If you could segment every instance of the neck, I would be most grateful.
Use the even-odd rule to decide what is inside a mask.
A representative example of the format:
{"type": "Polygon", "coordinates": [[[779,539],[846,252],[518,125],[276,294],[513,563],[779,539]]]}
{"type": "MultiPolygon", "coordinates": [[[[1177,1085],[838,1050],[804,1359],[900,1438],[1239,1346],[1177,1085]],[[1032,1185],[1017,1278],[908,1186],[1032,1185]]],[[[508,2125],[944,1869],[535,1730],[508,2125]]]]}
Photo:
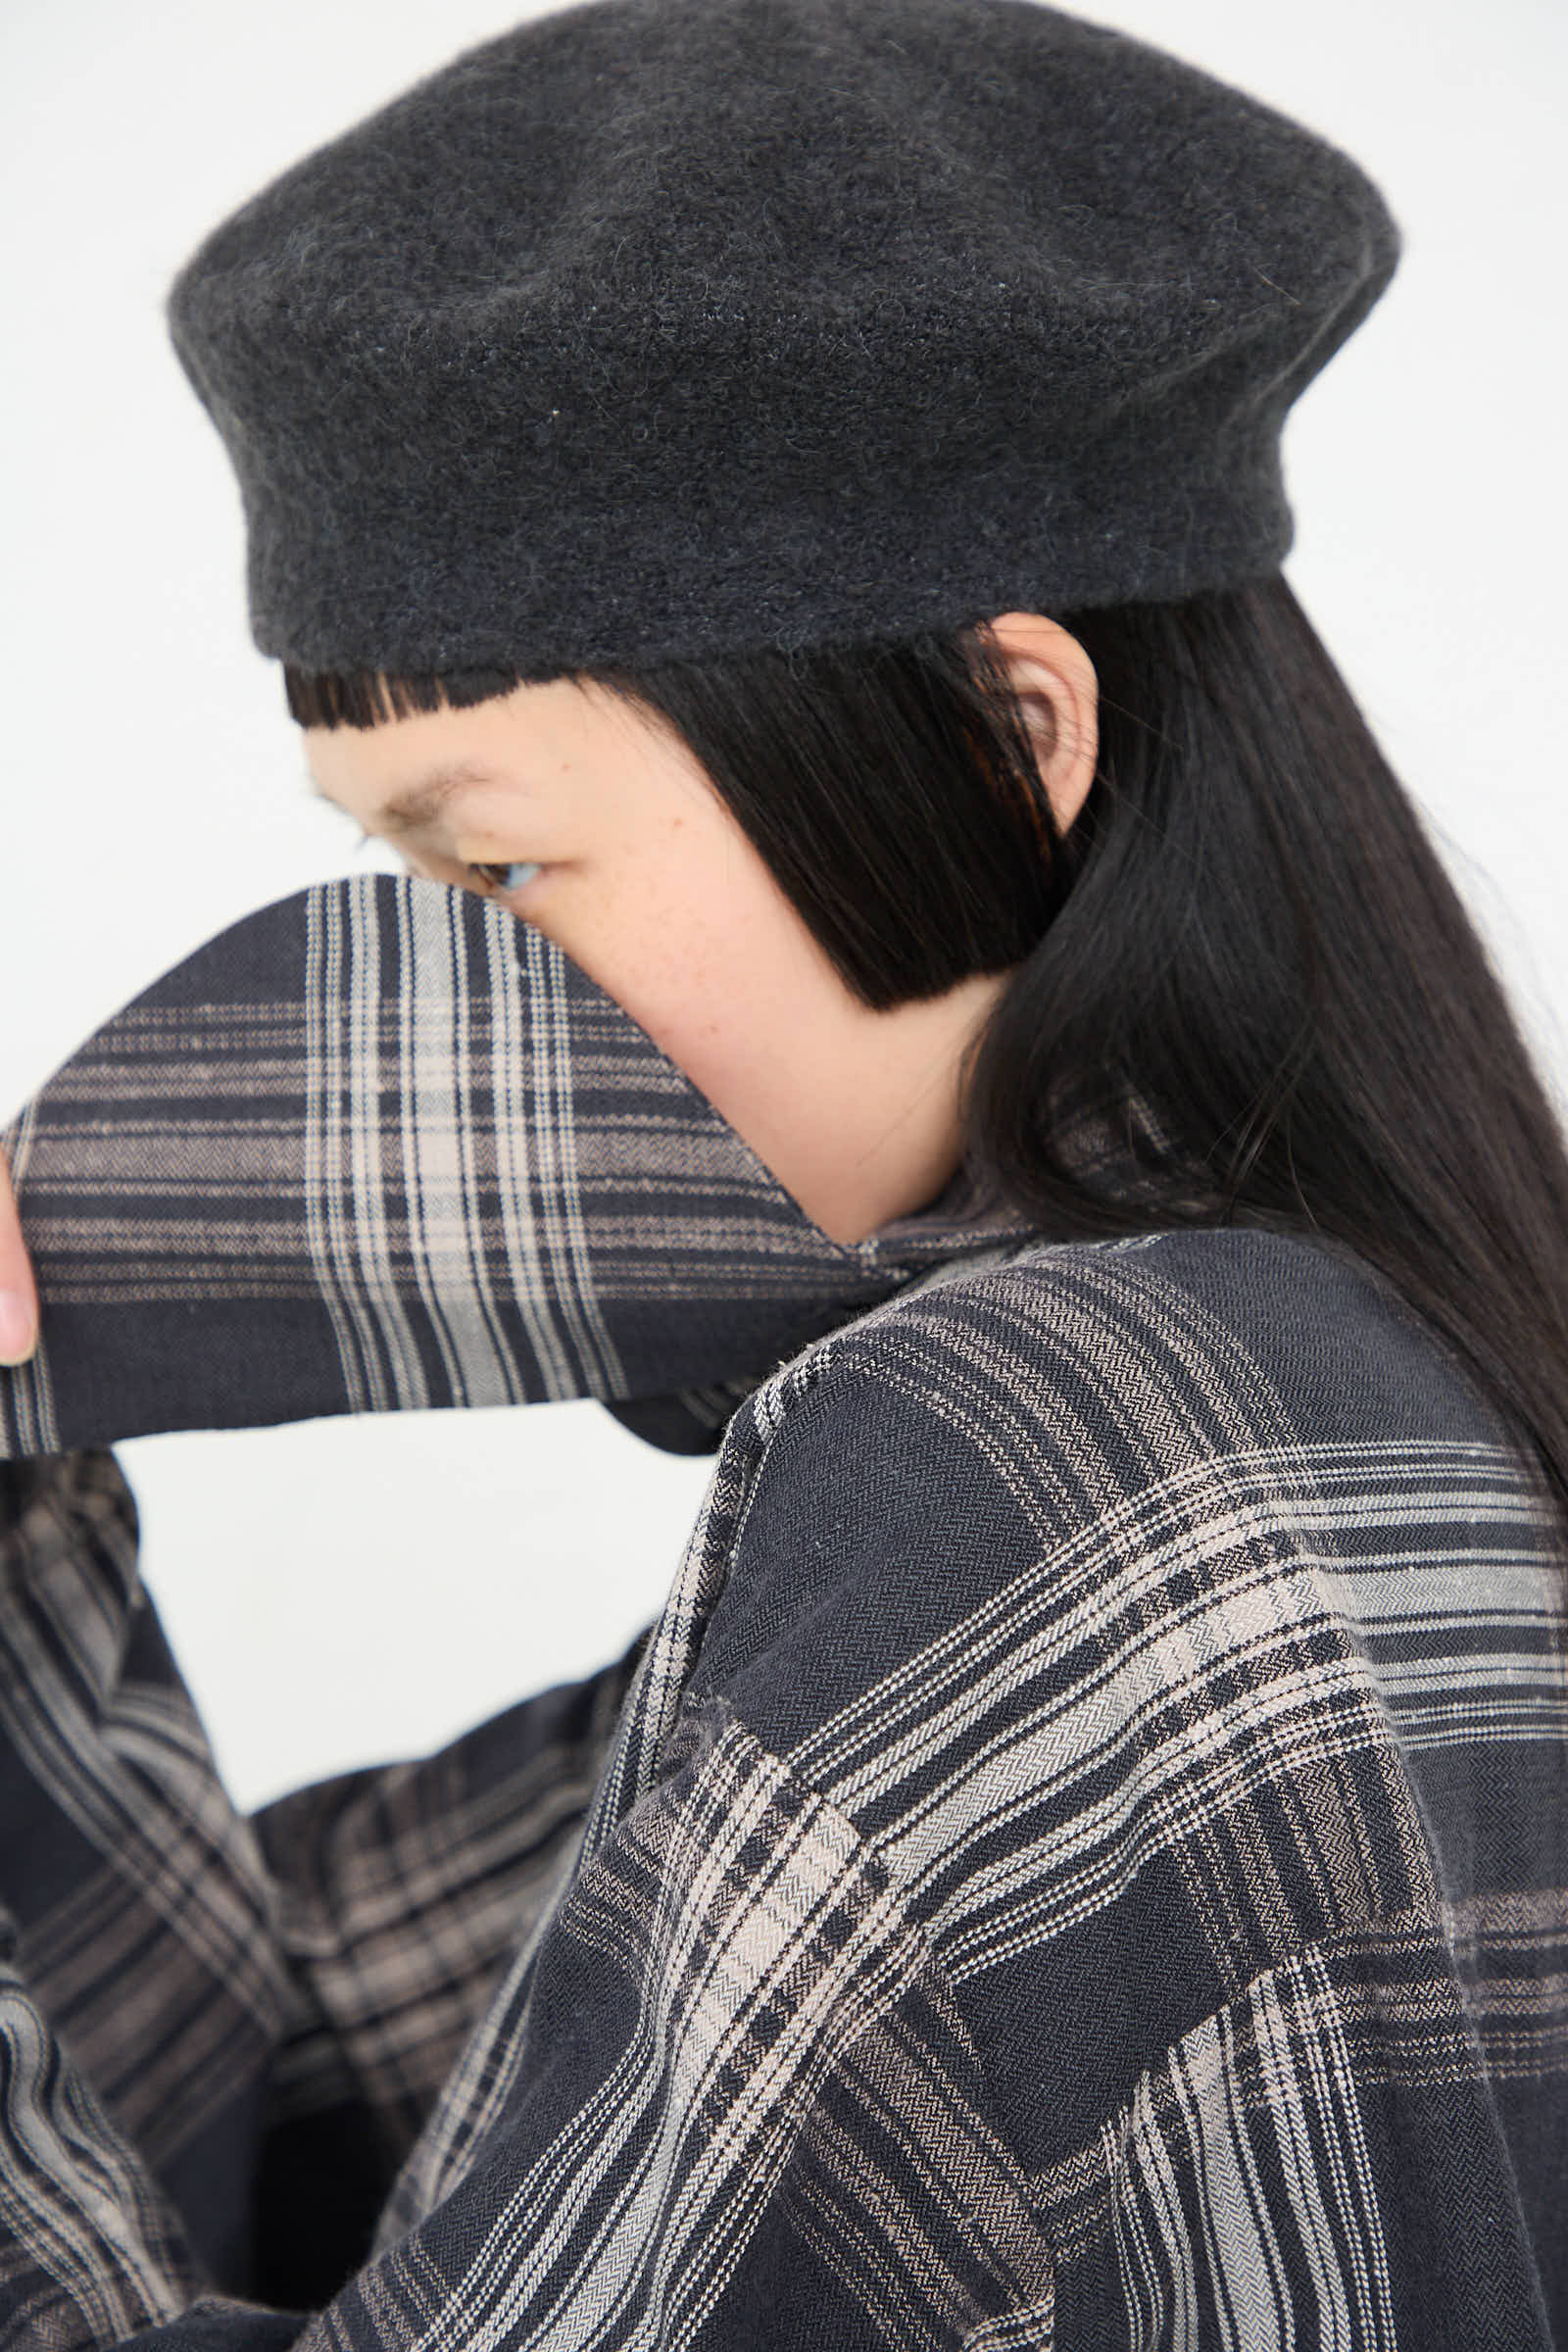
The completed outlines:
{"type": "Polygon", "coordinates": [[[973,976],[942,997],[876,1012],[858,1004],[829,1006],[814,1020],[805,1006],[774,1026],[763,1050],[739,1069],[710,1074],[710,1099],[818,1228],[839,1244],[857,1244],[893,1220],[918,1211],[940,1193],[956,1171],[961,1157],[960,1084],[965,1055],[1006,984],[1007,974],[973,976]]]}

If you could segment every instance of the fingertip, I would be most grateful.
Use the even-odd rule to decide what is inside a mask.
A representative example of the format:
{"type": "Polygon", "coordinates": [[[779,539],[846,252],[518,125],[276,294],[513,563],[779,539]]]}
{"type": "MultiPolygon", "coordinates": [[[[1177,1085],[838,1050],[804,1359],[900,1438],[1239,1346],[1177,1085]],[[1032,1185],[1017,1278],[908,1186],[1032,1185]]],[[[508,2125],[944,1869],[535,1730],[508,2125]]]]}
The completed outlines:
{"type": "Polygon", "coordinates": [[[37,1335],[36,1313],[31,1300],[21,1293],[0,1290],[0,1367],[15,1368],[28,1359],[35,1349],[37,1335]]]}

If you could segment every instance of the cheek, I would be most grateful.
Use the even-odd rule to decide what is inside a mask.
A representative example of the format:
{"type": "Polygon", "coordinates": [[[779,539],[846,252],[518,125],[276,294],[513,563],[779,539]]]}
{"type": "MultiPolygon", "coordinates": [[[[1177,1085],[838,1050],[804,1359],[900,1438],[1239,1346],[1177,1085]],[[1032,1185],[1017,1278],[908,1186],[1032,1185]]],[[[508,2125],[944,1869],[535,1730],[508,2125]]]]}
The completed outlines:
{"type": "Polygon", "coordinates": [[[563,873],[555,906],[540,908],[540,923],[705,1092],[722,1092],[729,1073],[754,1059],[781,1019],[808,1018],[826,982],[837,988],[836,977],[750,844],[727,833],[694,831],[655,858],[604,862],[597,871],[585,870],[574,893],[563,873]]]}

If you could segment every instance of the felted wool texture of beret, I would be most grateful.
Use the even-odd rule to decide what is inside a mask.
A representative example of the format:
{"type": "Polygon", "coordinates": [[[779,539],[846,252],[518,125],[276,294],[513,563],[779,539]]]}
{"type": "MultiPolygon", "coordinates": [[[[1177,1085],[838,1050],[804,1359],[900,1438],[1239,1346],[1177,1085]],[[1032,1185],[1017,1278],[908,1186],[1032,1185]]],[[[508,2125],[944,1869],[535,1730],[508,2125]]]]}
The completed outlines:
{"type": "Polygon", "coordinates": [[[1396,267],[1398,233],[1375,185],[1339,150],[1267,107],[1153,48],[1029,0],[594,0],[529,21],[465,54],[282,174],[208,236],[172,285],[168,317],[178,357],[226,444],[244,496],[250,621],[260,650],[313,671],[435,672],[496,666],[532,680],[602,665],[901,638],[1001,613],[1181,597],[1277,569],[1292,540],[1279,442],[1289,406],[1369,311],[1396,267]]]}

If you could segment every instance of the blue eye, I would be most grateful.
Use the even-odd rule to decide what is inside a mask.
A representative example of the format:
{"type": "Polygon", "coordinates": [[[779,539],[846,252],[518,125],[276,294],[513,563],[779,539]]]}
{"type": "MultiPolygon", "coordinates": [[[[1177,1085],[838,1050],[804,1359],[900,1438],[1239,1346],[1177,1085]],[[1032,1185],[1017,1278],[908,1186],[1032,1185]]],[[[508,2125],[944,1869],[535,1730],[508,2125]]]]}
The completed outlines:
{"type": "Polygon", "coordinates": [[[467,870],[485,883],[504,894],[523,887],[540,869],[539,862],[515,861],[511,863],[491,862],[470,862],[467,870]]]}

